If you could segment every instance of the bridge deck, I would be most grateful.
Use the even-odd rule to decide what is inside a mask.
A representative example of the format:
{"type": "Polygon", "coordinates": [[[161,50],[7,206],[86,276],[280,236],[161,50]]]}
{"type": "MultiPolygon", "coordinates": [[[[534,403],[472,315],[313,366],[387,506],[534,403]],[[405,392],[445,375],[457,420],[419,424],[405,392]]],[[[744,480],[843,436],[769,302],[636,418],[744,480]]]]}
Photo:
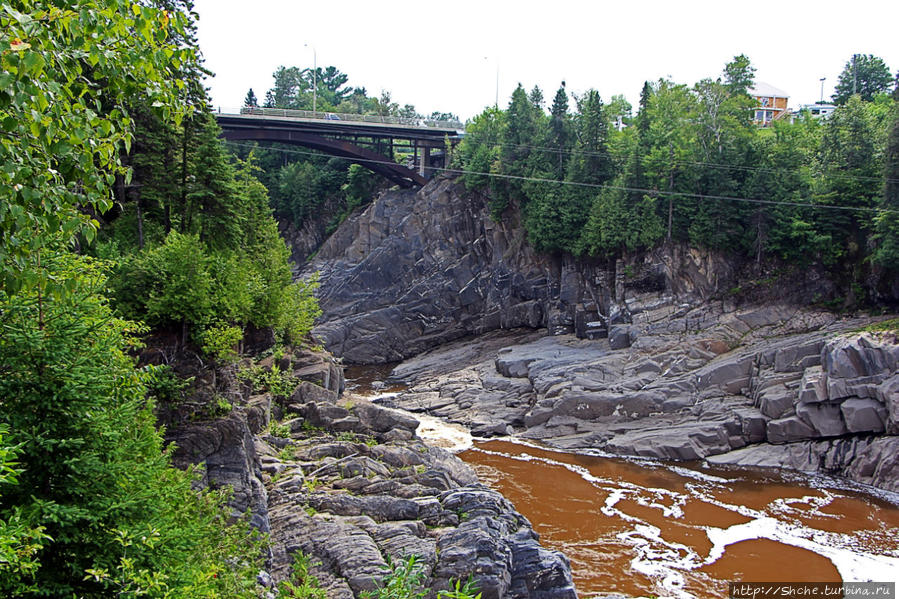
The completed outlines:
{"type": "Polygon", "coordinates": [[[397,139],[416,140],[422,142],[442,140],[446,137],[457,138],[463,134],[461,123],[420,119],[407,119],[396,117],[380,117],[376,115],[354,115],[262,108],[243,108],[240,113],[220,112],[215,115],[220,125],[230,128],[293,128],[324,135],[347,136],[366,136],[397,139]]]}

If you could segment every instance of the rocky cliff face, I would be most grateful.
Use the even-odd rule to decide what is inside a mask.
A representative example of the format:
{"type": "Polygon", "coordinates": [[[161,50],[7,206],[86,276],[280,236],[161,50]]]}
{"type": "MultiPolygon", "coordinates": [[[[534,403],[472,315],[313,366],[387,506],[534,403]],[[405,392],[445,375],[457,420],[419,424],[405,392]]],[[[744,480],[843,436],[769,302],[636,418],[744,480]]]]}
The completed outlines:
{"type": "Polygon", "coordinates": [[[391,191],[381,194],[367,209],[346,221],[323,245],[305,272],[321,271],[320,303],[325,314],[314,331],[328,349],[352,363],[377,363],[397,361],[458,338],[494,330],[520,327],[547,328],[551,334],[576,333],[578,337],[595,338],[606,336],[611,325],[629,322],[630,302],[644,294],[675,297],[681,302],[701,302],[728,290],[743,296],[777,295],[780,300],[826,298],[833,292],[833,285],[809,270],[789,274],[789,282],[774,293],[768,289],[778,276],[756,283],[738,283],[739,266],[713,253],[673,246],[625,261],[601,263],[537,255],[526,242],[523,230],[515,221],[494,222],[489,218],[485,198],[448,179],[438,178],[419,191],[391,191]]]}
{"type": "MultiPolygon", "coordinates": [[[[415,435],[417,419],[351,396],[339,399],[344,387],[343,370],[328,353],[297,351],[276,359],[272,356],[244,367],[288,373],[294,382],[292,392],[279,397],[221,371],[214,380],[206,368],[196,372],[199,386],[187,401],[177,404],[161,415],[169,425],[167,438],[177,445],[173,461],[179,466],[199,465],[202,475],[197,484],[215,488],[232,487],[231,505],[235,518],[249,512],[252,525],[271,535],[271,551],[266,571],[259,574],[259,586],[272,588],[291,577],[293,560],[300,552],[308,558],[311,570],[330,597],[353,599],[378,588],[390,558],[395,564],[411,555],[417,556],[429,598],[472,574],[484,598],[543,599],[576,599],[568,561],[562,554],[544,549],[528,521],[502,496],[480,484],[472,470],[449,452],[424,445],[415,435]],[[217,399],[228,401],[230,408],[222,415],[217,399]],[[214,388],[216,401],[210,402],[203,389],[214,388]]],[[[179,366],[185,375],[190,367],[183,363],[179,366]]]]}
{"type": "Polygon", "coordinates": [[[470,426],[477,435],[516,433],[563,447],[600,449],[614,453],[676,459],[715,458],[736,463],[770,464],[778,460],[798,468],[827,470],[895,490],[899,476],[895,466],[896,340],[867,336],[842,337],[871,321],[863,318],[847,319],[803,306],[836,296],[836,285],[812,269],[788,270],[761,275],[713,253],[675,246],[608,264],[536,255],[526,243],[522,229],[513,222],[495,223],[488,218],[485,199],[446,179],[437,179],[420,191],[388,192],[348,222],[323,245],[311,268],[322,271],[321,304],[325,314],[315,330],[328,347],[348,361],[365,363],[393,361],[419,355],[393,373],[412,387],[394,402],[400,407],[423,411],[470,426]],[[487,331],[515,328],[542,329],[537,340],[526,331],[511,339],[483,337],[487,331]],[[472,334],[483,336],[421,356],[423,351],[472,334]]]}

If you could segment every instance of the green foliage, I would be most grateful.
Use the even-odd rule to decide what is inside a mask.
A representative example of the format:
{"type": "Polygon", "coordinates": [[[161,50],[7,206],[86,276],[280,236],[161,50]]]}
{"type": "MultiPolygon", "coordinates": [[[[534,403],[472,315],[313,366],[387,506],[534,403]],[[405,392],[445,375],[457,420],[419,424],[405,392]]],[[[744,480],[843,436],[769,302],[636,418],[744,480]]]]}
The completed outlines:
{"type": "Polygon", "coordinates": [[[761,261],[776,258],[804,265],[815,263],[829,267],[846,284],[864,279],[872,261],[893,277],[899,263],[899,199],[893,198],[899,173],[888,132],[896,120],[897,104],[887,96],[875,94],[869,102],[850,97],[826,122],[805,116],[790,122],[785,119],[762,131],[750,122],[755,101],[748,95],[756,71],[744,54],[729,61],[718,78],[706,78],[690,87],[665,80],[643,85],[637,117],[629,119],[629,105],[619,98],[606,107],[593,89],[576,98],[578,111],[569,116],[565,84],[556,93],[549,116],[541,110],[542,94],[516,89],[505,112],[491,108],[472,120],[456,155],[468,188],[490,188],[489,206],[494,220],[520,217],[532,246],[541,253],[589,254],[608,258],[651,247],[668,240],[731,252],[761,261]],[[619,119],[632,125],[621,131],[608,130],[619,119]]]}
{"type": "Polygon", "coordinates": [[[874,225],[875,231],[873,238],[876,245],[872,258],[875,263],[892,271],[899,271],[899,115],[897,115],[892,127],[887,144],[885,160],[884,176],[885,182],[882,199],[879,205],[885,210],[876,217],[874,225]]]}
{"type": "Polygon", "coordinates": [[[482,595],[478,590],[478,584],[470,574],[464,583],[459,579],[450,581],[450,589],[438,591],[437,596],[438,599],[480,599],[482,595]]]}
{"type": "MultiPolygon", "coordinates": [[[[282,438],[289,438],[290,434],[289,427],[273,420],[270,424],[269,430],[271,435],[282,438]]],[[[279,459],[283,462],[291,461],[295,459],[296,455],[296,447],[290,444],[288,444],[278,452],[279,459]]]]}
{"type": "Polygon", "coordinates": [[[867,332],[884,332],[899,333],[899,318],[892,318],[872,324],[862,328],[861,330],[867,332]]]}
{"type": "Polygon", "coordinates": [[[202,351],[220,363],[230,363],[236,361],[238,354],[236,348],[243,338],[243,330],[239,327],[231,326],[223,324],[217,324],[203,331],[200,337],[202,351]]]}
{"type": "Polygon", "coordinates": [[[16,485],[5,461],[0,486],[0,595],[14,597],[148,595],[182,598],[206,596],[252,597],[261,554],[258,541],[243,521],[232,523],[223,494],[193,491],[193,474],[172,469],[147,394],[148,382],[165,388],[154,370],[136,370],[129,354],[143,328],[115,316],[104,296],[107,286],[103,263],[69,252],[73,245],[87,251],[99,224],[90,217],[112,208],[113,189],[124,190],[130,176],[118,152],[132,150],[133,128],[139,119],[160,123],[161,162],[145,168],[163,176],[148,177],[148,206],[119,194],[122,209],[134,209],[132,236],[108,239],[103,252],[117,259],[116,249],[142,245],[145,236],[159,248],[167,232],[181,234],[153,260],[134,269],[135,275],[161,274],[158,284],[144,277],[154,317],[206,320],[204,298],[194,294],[212,281],[201,256],[186,256],[189,248],[246,243],[243,220],[216,152],[215,130],[194,111],[204,103],[188,2],[156,3],[121,0],[45,1],[20,0],[2,5],[0,21],[0,315],[0,427],[14,432],[16,485]],[[143,207],[155,221],[143,229],[143,207]],[[172,148],[191,148],[187,161],[172,148]],[[187,177],[192,173],[208,173],[209,179],[187,177]],[[167,193],[163,178],[177,182],[167,193]],[[161,264],[162,257],[174,257],[174,265],[161,264]]]}
{"type": "MultiPolygon", "coordinates": [[[[198,234],[186,234],[172,230],[159,245],[154,245],[141,252],[122,257],[111,283],[116,306],[127,317],[143,320],[154,327],[178,325],[186,335],[190,331],[203,343],[205,329],[222,320],[241,326],[247,324],[275,329],[283,339],[296,343],[304,342],[314,320],[320,312],[313,294],[318,280],[293,282],[288,259],[288,251],[267,208],[264,188],[254,179],[245,164],[235,175],[230,187],[239,199],[236,209],[244,214],[240,241],[232,240],[233,246],[205,243],[198,234]]],[[[231,338],[236,338],[237,332],[230,330],[231,338]]]]}
{"type": "Polygon", "coordinates": [[[149,394],[158,401],[169,403],[177,403],[185,398],[185,392],[194,381],[194,377],[182,378],[177,375],[172,368],[166,365],[154,366],[151,365],[144,368],[146,378],[145,381],[149,394]]]}
{"type": "MultiPolygon", "coordinates": [[[[17,506],[5,517],[0,517],[0,577],[25,581],[32,578],[40,566],[35,556],[43,547],[44,543],[51,541],[43,526],[33,526],[28,523],[21,509],[17,506]]],[[[0,493],[5,485],[16,485],[18,481],[17,475],[21,472],[17,467],[16,458],[21,447],[9,445],[5,438],[8,434],[8,427],[4,424],[0,424],[0,493]]],[[[18,587],[21,592],[38,590],[24,582],[18,587]]]]}
{"type": "Polygon", "coordinates": [[[354,164],[349,167],[347,175],[347,182],[342,186],[341,190],[345,193],[346,199],[346,213],[347,215],[358,207],[371,200],[376,189],[377,185],[377,179],[375,174],[358,164],[354,164]]]}
{"type": "MultiPolygon", "coordinates": [[[[456,152],[456,158],[461,164],[464,171],[462,179],[468,188],[487,188],[490,184],[490,177],[483,174],[492,172],[499,159],[502,140],[505,128],[505,111],[490,107],[470,121],[466,129],[466,135],[458,146],[456,152]]],[[[491,202],[491,215],[497,219],[506,206],[491,202]]]]}
{"type": "Polygon", "coordinates": [[[165,12],[131,0],[85,0],[81,2],[21,0],[5,4],[0,12],[0,164],[0,282],[7,293],[38,287],[53,292],[65,287],[65,282],[48,278],[43,270],[35,267],[42,249],[73,244],[81,235],[90,242],[96,234],[97,223],[78,207],[90,207],[103,213],[112,206],[110,184],[125,173],[118,156],[120,147],[131,147],[131,118],[122,108],[126,100],[138,97],[176,121],[187,109],[178,99],[186,87],[181,75],[199,61],[195,48],[178,45],[188,29],[189,16],[179,10],[165,12]]]}
{"type": "Polygon", "coordinates": [[[373,592],[363,592],[363,597],[367,599],[421,599],[428,593],[421,586],[425,578],[424,567],[417,555],[411,555],[397,561],[393,560],[389,554],[385,558],[386,566],[384,566],[386,573],[381,581],[377,590],[373,592]]]}
{"type": "Polygon", "coordinates": [[[278,588],[279,596],[303,599],[326,599],[327,595],[325,590],[320,585],[318,579],[309,572],[313,565],[310,558],[298,550],[293,555],[293,562],[291,568],[291,577],[281,582],[278,588]]]}
{"type": "Polygon", "coordinates": [[[255,392],[268,392],[277,397],[284,397],[288,396],[293,392],[297,385],[297,380],[288,372],[283,371],[276,365],[272,365],[271,368],[264,368],[260,366],[254,366],[242,369],[236,375],[242,380],[251,384],[255,392]]]}
{"type": "Polygon", "coordinates": [[[33,572],[0,578],[0,593],[21,597],[34,585],[50,595],[90,595],[110,593],[129,584],[162,584],[173,598],[208,595],[249,596],[259,553],[245,524],[227,525],[221,497],[193,492],[189,473],[172,470],[146,396],[146,373],[135,369],[127,352],[136,326],[116,318],[98,292],[106,286],[99,264],[89,259],[62,253],[44,257],[43,264],[52,275],[72,281],[72,291],[64,296],[39,298],[35,290],[10,296],[0,292],[0,323],[5,333],[0,339],[0,396],[2,400],[0,423],[16,433],[20,462],[19,485],[0,488],[0,517],[5,521],[18,515],[27,528],[45,527],[48,536],[35,558],[41,566],[33,572]],[[135,538],[153,535],[160,534],[151,545],[137,544],[126,549],[118,540],[124,532],[135,538]],[[109,573],[109,577],[84,575],[89,571],[109,573]]]}
{"type": "Polygon", "coordinates": [[[832,98],[834,103],[840,105],[847,103],[852,95],[859,95],[863,101],[872,101],[876,95],[887,93],[893,80],[891,71],[881,58],[867,54],[856,54],[849,59],[840,75],[832,98]]]}

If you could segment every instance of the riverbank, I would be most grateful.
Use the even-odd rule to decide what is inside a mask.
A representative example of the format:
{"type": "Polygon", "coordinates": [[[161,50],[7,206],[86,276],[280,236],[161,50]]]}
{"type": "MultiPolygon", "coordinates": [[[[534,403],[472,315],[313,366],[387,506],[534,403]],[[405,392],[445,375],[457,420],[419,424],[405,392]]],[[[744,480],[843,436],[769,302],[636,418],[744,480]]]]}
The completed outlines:
{"type": "Polygon", "coordinates": [[[281,351],[254,361],[246,360],[233,372],[198,372],[192,402],[172,406],[186,413],[164,415],[171,426],[167,437],[177,445],[173,460],[180,466],[201,465],[202,484],[216,488],[230,485],[235,518],[247,514],[255,527],[271,536],[270,556],[258,582],[269,589],[294,576],[293,564],[300,559],[330,598],[355,599],[379,588],[390,571],[387,563],[398,564],[414,555],[422,575],[421,588],[430,598],[471,577],[484,599],[576,599],[569,563],[563,554],[543,548],[529,523],[502,494],[481,484],[472,470],[452,453],[425,444],[416,434],[418,420],[346,391],[343,369],[328,353],[307,350],[281,351]],[[229,399],[228,413],[212,415],[204,394],[229,399]]]}
{"type": "Polygon", "coordinates": [[[391,378],[409,385],[390,405],[435,416],[469,427],[475,435],[485,437],[513,434],[563,449],[600,450],[613,454],[680,460],[708,459],[714,463],[787,467],[838,475],[889,490],[899,490],[898,436],[899,426],[899,346],[893,333],[859,333],[873,318],[845,318],[826,312],[777,306],[727,311],[704,304],[694,308],[666,303],[634,315],[625,346],[615,348],[615,340],[582,340],[570,335],[537,337],[533,331],[517,331],[506,338],[500,333],[450,344],[408,360],[394,369],[391,378]]]}

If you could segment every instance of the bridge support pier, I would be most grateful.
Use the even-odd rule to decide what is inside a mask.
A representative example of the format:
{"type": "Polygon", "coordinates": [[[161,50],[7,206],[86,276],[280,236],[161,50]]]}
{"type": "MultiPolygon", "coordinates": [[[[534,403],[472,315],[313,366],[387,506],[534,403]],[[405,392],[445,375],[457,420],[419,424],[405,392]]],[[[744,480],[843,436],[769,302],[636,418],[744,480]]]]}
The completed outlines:
{"type": "Polygon", "coordinates": [[[421,149],[421,153],[419,159],[420,162],[419,167],[419,173],[422,177],[426,177],[426,169],[430,162],[430,147],[424,145],[421,149]]]}

